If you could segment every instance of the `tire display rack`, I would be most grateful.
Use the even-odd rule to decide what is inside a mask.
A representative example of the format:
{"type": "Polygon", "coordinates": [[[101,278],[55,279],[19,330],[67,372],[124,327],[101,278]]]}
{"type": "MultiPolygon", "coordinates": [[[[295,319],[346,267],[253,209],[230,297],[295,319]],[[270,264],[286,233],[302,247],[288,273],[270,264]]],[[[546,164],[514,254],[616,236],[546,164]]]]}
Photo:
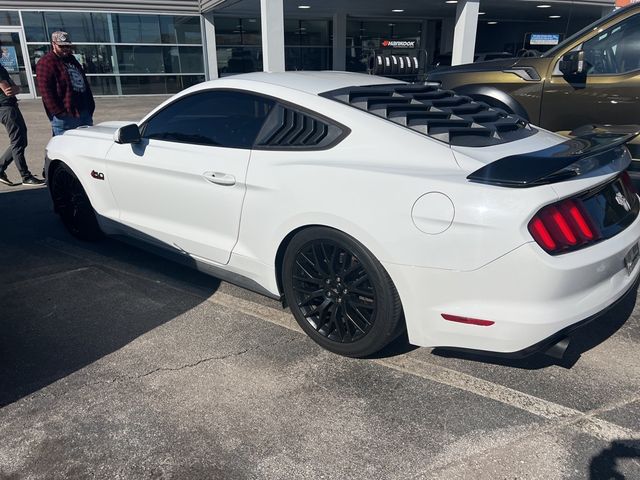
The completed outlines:
{"type": "Polygon", "coordinates": [[[426,78],[427,52],[421,49],[405,50],[396,53],[392,50],[386,49],[371,50],[368,61],[368,66],[367,70],[369,74],[389,77],[411,82],[418,81],[424,81],[426,78]]]}

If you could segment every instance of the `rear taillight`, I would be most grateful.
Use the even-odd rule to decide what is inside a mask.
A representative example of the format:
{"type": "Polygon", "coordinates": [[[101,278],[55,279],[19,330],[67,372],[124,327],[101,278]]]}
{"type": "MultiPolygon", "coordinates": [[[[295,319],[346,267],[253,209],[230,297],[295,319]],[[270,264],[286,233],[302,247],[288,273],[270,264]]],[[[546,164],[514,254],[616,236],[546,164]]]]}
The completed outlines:
{"type": "Polygon", "coordinates": [[[537,213],[529,223],[528,227],[529,231],[535,240],[543,249],[552,254],[558,254],[584,247],[600,238],[600,233],[590,218],[580,199],[568,199],[545,207],[537,213]]]}

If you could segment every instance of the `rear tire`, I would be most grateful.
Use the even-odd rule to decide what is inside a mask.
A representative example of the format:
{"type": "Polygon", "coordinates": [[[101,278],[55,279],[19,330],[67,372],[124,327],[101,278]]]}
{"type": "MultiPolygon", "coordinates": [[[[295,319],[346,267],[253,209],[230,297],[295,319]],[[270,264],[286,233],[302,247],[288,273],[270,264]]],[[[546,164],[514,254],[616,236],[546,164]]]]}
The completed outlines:
{"type": "Polygon", "coordinates": [[[49,182],[54,209],[59,215],[64,225],[70,233],[81,240],[94,241],[102,238],[103,234],[98,224],[94,210],[88,197],[77,177],[67,165],[61,164],[55,169],[49,182]]]}
{"type": "Polygon", "coordinates": [[[389,275],[377,259],[358,241],[339,231],[322,227],[313,227],[302,231],[293,238],[286,249],[283,264],[283,282],[284,292],[293,314],[301,328],[317,343],[329,351],[349,357],[364,357],[379,351],[404,332],[404,323],[399,295],[389,275]]]}

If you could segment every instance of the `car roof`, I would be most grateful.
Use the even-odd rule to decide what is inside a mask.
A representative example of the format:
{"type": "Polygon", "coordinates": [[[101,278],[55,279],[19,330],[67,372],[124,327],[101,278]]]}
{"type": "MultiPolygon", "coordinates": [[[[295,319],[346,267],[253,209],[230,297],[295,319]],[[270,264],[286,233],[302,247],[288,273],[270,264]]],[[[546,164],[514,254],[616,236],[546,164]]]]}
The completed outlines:
{"type": "MultiPolygon", "coordinates": [[[[252,81],[271,84],[312,94],[318,94],[322,92],[348,87],[400,83],[405,83],[398,80],[359,73],[339,71],[292,71],[288,72],[258,72],[222,77],[226,84],[238,81],[252,81]]],[[[199,88],[207,88],[218,86],[216,79],[199,84],[199,88]]]]}

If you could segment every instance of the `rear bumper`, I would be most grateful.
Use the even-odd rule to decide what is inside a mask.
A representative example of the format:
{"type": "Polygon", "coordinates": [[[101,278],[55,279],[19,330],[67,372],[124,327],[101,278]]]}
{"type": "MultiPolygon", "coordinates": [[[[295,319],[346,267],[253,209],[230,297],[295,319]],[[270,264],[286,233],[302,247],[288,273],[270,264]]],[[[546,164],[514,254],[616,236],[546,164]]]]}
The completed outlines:
{"type": "Polygon", "coordinates": [[[640,216],[629,227],[614,237],[588,248],[558,256],[550,256],[534,243],[528,243],[475,271],[466,272],[432,269],[390,264],[384,264],[396,285],[402,300],[410,342],[422,346],[455,348],[505,354],[512,356],[525,356],[551,343],[587,322],[597,321],[603,311],[609,308],[632,288],[640,275],[640,261],[629,274],[624,264],[624,256],[640,238],[640,216]],[[450,322],[443,319],[441,313],[494,321],[493,325],[487,327],[450,322]]]}
{"type": "Polygon", "coordinates": [[[605,308],[601,311],[585,319],[567,327],[553,334],[537,343],[518,351],[505,353],[499,352],[489,352],[482,350],[476,350],[464,348],[449,347],[448,350],[459,351],[469,354],[476,354],[511,359],[522,359],[530,356],[536,353],[545,352],[552,346],[564,339],[569,337],[574,333],[579,330],[598,320],[610,310],[614,309],[617,305],[623,301],[628,294],[632,293],[636,295],[636,290],[640,281],[640,271],[637,271],[635,279],[621,297],[605,308]]]}

